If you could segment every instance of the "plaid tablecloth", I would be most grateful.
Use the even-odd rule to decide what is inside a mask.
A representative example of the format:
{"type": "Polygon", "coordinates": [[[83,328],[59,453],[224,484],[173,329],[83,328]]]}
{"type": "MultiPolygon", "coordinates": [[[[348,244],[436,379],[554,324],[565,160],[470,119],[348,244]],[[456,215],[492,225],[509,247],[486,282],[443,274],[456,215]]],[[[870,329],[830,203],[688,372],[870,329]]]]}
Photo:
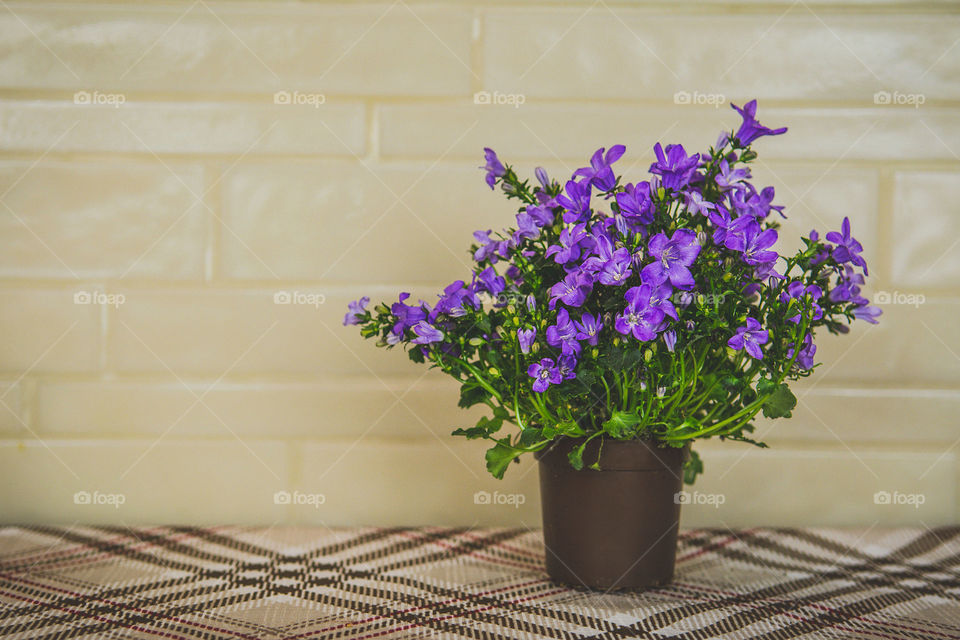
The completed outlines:
{"type": "Polygon", "coordinates": [[[665,588],[604,593],[573,589],[551,582],[544,573],[541,532],[511,529],[381,528],[346,529],[213,527],[70,528],[0,527],[0,637],[32,639],[88,638],[254,639],[483,638],[769,638],[960,639],[960,528],[876,530],[691,530],[682,532],[675,583],[665,588]]]}

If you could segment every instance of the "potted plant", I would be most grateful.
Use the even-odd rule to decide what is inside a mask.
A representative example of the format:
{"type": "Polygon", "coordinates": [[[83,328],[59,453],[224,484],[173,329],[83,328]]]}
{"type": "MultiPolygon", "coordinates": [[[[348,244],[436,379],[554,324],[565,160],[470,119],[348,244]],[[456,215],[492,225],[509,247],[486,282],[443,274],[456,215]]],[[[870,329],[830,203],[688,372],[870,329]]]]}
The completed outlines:
{"type": "Polygon", "coordinates": [[[562,185],[538,167],[532,184],[486,148],[486,182],[519,202],[515,229],[474,232],[472,275],[447,286],[436,301],[411,304],[407,292],[391,305],[379,304],[368,311],[368,297],[352,303],[344,321],[385,349],[403,345],[411,360],[436,367],[460,381],[460,407],[486,404],[490,414],[453,435],[490,440],[485,466],[498,479],[524,453],[536,453],[539,463],[548,574],[560,581],[597,588],[648,586],[672,579],[682,479],[691,484],[704,467],[690,443],[712,437],[766,446],[751,438],[755,416],[789,417],[796,402],[788,383],[811,374],[816,367],[816,329],[845,334],[855,318],[875,323],[880,312],[859,293],[867,271],[860,244],[850,235],[849,220],[823,238],[812,230],[795,255],[780,255],[775,248],[783,207],[774,204],[774,187],[758,190],[750,183],[755,139],[785,133],[759,125],[755,100],[737,109],[743,120],[736,132],[724,132],[707,152],[690,154],[680,145],[654,146],[656,157],[645,180],[626,182],[611,167],[626,152],[623,145],[600,149],[562,185]]]}

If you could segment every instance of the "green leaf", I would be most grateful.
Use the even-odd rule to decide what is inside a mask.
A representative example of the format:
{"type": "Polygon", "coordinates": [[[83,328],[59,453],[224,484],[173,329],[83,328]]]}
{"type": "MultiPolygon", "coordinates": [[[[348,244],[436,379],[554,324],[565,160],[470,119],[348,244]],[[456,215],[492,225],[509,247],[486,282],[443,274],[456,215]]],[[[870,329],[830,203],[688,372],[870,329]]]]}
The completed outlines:
{"type": "Polygon", "coordinates": [[[703,463],[699,456],[692,448],[689,452],[690,455],[684,466],[684,483],[690,485],[694,484],[696,477],[703,472],[703,463]]]}
{"type": "Polygon", "coordinates": [[[415,348],[411,348],[408,352],[408,356],[410,360],[416,363],[424,363],[424,356],[421,351],[419,347],[415,348]]]}
{"type": "Polygon", "coordinates": [[[488,398],[489,392],[477,385],[464,384],[460,390],[460,398],[457,406],[463,408],[467,408],[483,402],[488,398]]]}
{"type": "Polygon", "coordinates": [[[586,442],[584,444],[573,450],[568,453],[568,459],[572,467],[576,470],[582,470],[584,465],[583,458],[584,449],[586,442]]]}
{"type": "Polygon", "coordinates": [[[496,478],[502,479],[506,470],[511,462],[524,452],[514,448],[509,443],[509,439],[497,440],[497,444],[486,451],[485,457],[487,470],[496,478]]]}
{"type": "Polygon", "coordinates": [[[641,418],[635,413],[631,413],[620,411],[616,411],[609,420],[605,421],[602,426],[603,430],[611,436],[618,439],[625,439],[631,436],[634,431],[636,426],[641,422],[641,418]]]}
{"type": "MultiPolygon", "coordinates": [[[[566,421],[560,423],[555,426],[555,432],[561,435],[572,437],[583,437],[586,433],[575,421],[566,421]]],[[[547,433],[545,429],[543,433],[547,433]]]]}
{"type": "Polygon", "coordinates": [[[797,399],[790,390],[787,384],[781,383],[773,392],[763,405],[763,415],[769,418],[790,417],[797,403],[797,399]]]}
{"type": "Polygon", "coordinates": [[[483,427],[479,426],[475,426],[466,429],[460,428],[453,431],[450,435],[459,436],[463,436],[469,439],[475,439],[482,438],[487,436],[487,430],[483,427]]]}

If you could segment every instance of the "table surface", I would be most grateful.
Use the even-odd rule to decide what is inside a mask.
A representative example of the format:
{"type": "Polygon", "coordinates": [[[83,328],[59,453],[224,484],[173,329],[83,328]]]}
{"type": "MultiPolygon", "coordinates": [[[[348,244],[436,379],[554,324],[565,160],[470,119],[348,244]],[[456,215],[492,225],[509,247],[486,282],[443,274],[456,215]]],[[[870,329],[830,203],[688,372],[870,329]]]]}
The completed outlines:
{"type": "Polygon", "coordinates": [[[640,591],[596,592],[565,587],[549,580],[544,570],[541,532],[515,529],[216,527],[0,527],[0,637],[29,639],[94,638],[248,639],[393,638],[769,638],[960,639],[960,528],[869,530],[798,529],[688,530],[681,533],[675,582],[669,586],[640,591]]]}

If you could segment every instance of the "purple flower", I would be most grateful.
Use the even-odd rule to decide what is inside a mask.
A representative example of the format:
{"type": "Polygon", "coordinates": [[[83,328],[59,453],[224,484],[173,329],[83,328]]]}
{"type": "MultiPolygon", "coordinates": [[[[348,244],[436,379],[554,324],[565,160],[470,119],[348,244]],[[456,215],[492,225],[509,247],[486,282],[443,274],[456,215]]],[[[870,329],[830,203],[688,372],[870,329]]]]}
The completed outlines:
{"type": "Polygon", "coordinates": [[[496,254],[499,247],[499,242],[489,237],[492,230],[483,231],[479,230],[473,233],[473,237],[477,242],[479,247],[475,252],[473,257],[476,262],[481,262],[487,259],[492,263],[497,263],[497,258],[496,254]]]}
{"type": "Polygon", "coordinates": [[[653,222],[653,203],[651,199],[651,190],[649,182],[640,182],[635,185],[627,184],[624,191],[616,194],[616,202],[621,214],[631,222],[645,225],[653,222]]]}
{"type": "Polygon", "coordinates": [[[589,181],[578,182],[571,180],[565,184],[565,195],[561,194],[557,196],[557,203],[564,208],[563,217],[564,222],[571,223],[583,222],[590,217],[590,210],[591,185],[589,181]]]}
{"type": "Polygon", "coordinates": [[[674,351],[677,340],[677,335],[675,331],[671,329],[664,332],[662,335],[665,345],[670,353],[673,353],[674,351]]]}
{"type": "Polygon", "coordinates": [[[540,227],[549,226],[553,224],[555,220],[555,216],[552,208],[545,205],[530,205],[526,207],[525,212],[535,221],[536,225],[540,227]]]}
{"type": "Polygon", "coordinates": [[[518,227],[512,236],[514,243],[518,244],[525,239],[534,239],[540,236],[541,231],[536,219],[531,215],[525,212],[521,212],[516,215],[516,219],[518,227]]]}
{"type": "Polygon", "coordinates": [[[588,274],[578,270],[568,273],[562,281],[556,284],[550,289],[551,299],[549,305],[550,310],[555,308],[558,300],[572,307],[578,307],[582,305],[592,290],[593,283],[588,274]]]}
{"type": "Polygon", "coordinates": [[[882,310],[877,307],[866,305],[862,305],[860,306],[856,306],[852,311],[853,316],[858,319],[864,320],[872,324],[878,324],[877,318],[882,314],[882,310]]]}
{"type": "Polygon", "coordinates": [[[577,332],[575,336],[577,340],[584,340],[592,346],[596,346],[598,342],[598,336],[603,327],[602,318],[598,316],[596,317],[589,313],[584,313],[579,322],[574,322],[577,332]]]}
{"type": "Polygon", "coordinates": [[[842,233],[834,232],[830,232],[826,234],[826,239],[838,245],[833,250],[832,254],[835,260],[839,263],[851,262],[853,264],[862,267],[865,274],[869,275],[865,260],[859,254],[863,249],[861,244],[850,235],[850,223],[848,217],[844,217],[842,224],[842,233]]]}
{"type": "Polygon", "coordinates": [[[397,322],[393,328],[393,332],[402,336],[406,329],[413,326],[419,322],[426,319],[426,313],[421,306],[411,306],[405,304],[405,300],[409,298],[410,294],[406,292],[402,292],[399,296],[399,301],[391,306],[391,313],[397,317],[397,322]]]}
{"type": "Polygon", "coordinates": [[[692,189],[686,193],[686,205],[688,210],[694,214],[699,214],[704,216],[708,216],[710,212],[715,210],[715,205],[711,202],[705,200],[700,192],[694,189],[692,189]]]}
{"type": "MultiPolygon", "coordinates": [[[[780,295],[781,302],[787,302],[789,298],[801,300],[809,295],[812,301],[811,310],[811,320],[816,321],[823,317],[823,309],[816,303],[823,295],[823,290],[817,285],[810,285],[805,287],[801,281],[793,281],[786,287],[786,293],[780,295]]],[[[798,325],[802,314],[798,313],[787,320],[798,325]]]]}
{"type": "Polygon", "coordinates": [[[597,280],[603,284],[610,286],[618,286],[624,283],[632,274],[631,268],[632,258],[629,250],[625,248],[613,250],[613,246],[607,235],[599,234],[594,236],[594,241],[596,256],[586,259],[582,266],[585,271],[597,274],[597,280]]]}
{"type": "Polygon", "coordinates": [[[558,370],[562,379],[562,380],[575,379],[576,377],[575,368],[577,364],[576,356],[572,355],[564,355],[559,358],[558,366],[558,370]]]}
{"type": "Polygon", "coordinates": [[[534,379],[533,390],[539,393],[546,391],[551,384],[558,384],[562,382],[563,378],[553,359],[545,358],[538,363],[532,364],[528,367],[527,374],[534,379]]]}
{"type": "Polygon", "coordinates": [[[454,317],[459,317],[467,314],[463,304],[468,301],[476,308],[479,304],[474,293],[467,287],[463,281],[458,280],[447,286],[444,291],[431,314],[430,321],[434,320],[437,314],[444,313],[454,317]]]}
{"type": "Polygon", "coordinates": [[[370,300],[370,297],[365,296],[356,301],[353,301],[348,304],[348,313],[345,315],[343,323],[344,326],[360,324],[359,316],[366,312],[366,307],[370,300]]]}
{"type": "Polygon", "coordinates": [[[711,219],[718,227],[714,234],[714,240],[717,241],[717,236],[721,235],[724,246],[734,251],[743,252],[746,250],[748,244],[747,235],[750,230],[754,238],[759,232],[760,228],[754,217],[750,215],[741,215],[730,223],[728,223],[726,227],[721,229],[720,220],[711,219]]]}
{"type": "Polygon", "coordinates": [[[577,330],[575,324],[570,320],[568,310],[561,308],[557,315],[557,323],[546,328],[546,340],[549,345],[555,347],[560,347],[563,354],[574,354],[580,352],[581,346],[577,340],[577,330]]]}
{"type": "Polygon", "coordinates": [[[528,311],[533,312],[536,310],[536,300],[533,294],[529,294],[526,299],[526,304],[528,311]]]}
{"type": "Polygon", "coordinates": [[[759,266],[775,262],[779,256],[776,252],[767,249],[775,244],[778,238],[777,230],[771,229],[762,230],[759,224],[753,222],[744,229],[744,240],[743,261],[753,266],[759,266]]]}
{"type": "Polygon", "coordinates": [[[648,284],[644,284],[638,287],[633,287],[626,292],[625,299],[628,303],[626,309],[615,318],[615,329],[620,333],[626,335],[632,334],[635,338],[641,341],[648,341],[656,338],[656,331],[664,317],[664,312],[650,305],[652,287],[648,284]]]}
{"type": "Polygon", "coordinates": [[[477,277],[485,290],[495,297],[505,290],[505,281],[503,277],[497,275],[496,271],[491,267],[486,267],[477,277]]]}
{"type": "Polygon", "coordinates": [[[751,187],[747,190],[742,190],[735,192],[731,195],[731,205],[737,210],[743,213],[751,215],[759,219],[767,218],[771,210],[777,211],[781,216],[785,218],[782,212],[784,206],[772,205],[772,203],[775,193],[774,187],[770,186],[765,188],[759,193],[751,187]]]}
{"type": "Polygon", "coordinates": [[[548,189],[551,185],[550,180],[546,171],[543,167],[536,167],[534,172],[537,179],[540,183],[543,189],[548,189]]]}
{"type": "Polygon", "coordinates": [[[518,329],[517,334],[520,348],[522,353],[526,354],[530,352],[531,347],[535,339],[537,333],[536,328],[530,328],[528,329],[518,329]]]}
{"type": "Polygon", "coordinates": [[[443,332],[423,320],[413,326],[413,331],[417,337],[410,342],[417,344],[423,345],[442,341],[444,337],[443,332]]]}
{"type": "Polygon", "coordinates": [[[696,241],[696,233],[688,229],[677,229],[669,240],[662,232],[650,238],[647,249],[648,253],[655,261],[644,267],[641,273],[643,282],[658,285],[668,280],[675,287],[683,289],[691,289],[695,283],[689,268],[693,263],[698,255],[701,247],[696,241]]]}
{"type": "Polygon", "coordinates": [[[650,298],[650,305],[655,308],[659,309],[664,312],[665,316],[668,316],[675,320],[679,319],[674,305],[671,300],[673,293],[672,287],[668,283],[664,283],[653,289],[650,298]]]}
{"type": "Polygon", "coordinates": [[[845,273],[838,278],[837,286],[830,290],[828,297],[832,302],[853,302],[858,305],[864,305],[868,304],[868,300],[860,295],[860,289],[859,285],[863,285],[865,281],[863,275],[856,273],[850,265],[845,265],[845,273]]]}
{"type": "Polygon", "coordinates": [[[655,163],[651,164],[649,171],[654,174],[660,175],[663,187],[668,189],[679,190],[691,182],[695,174],[700,158],[699,153],[688,157],[682,145],[667,145],[666,154],[658,142],[654,148],[657,159],[655,163]]]}
{"type": "Polygon", "coordinates": [[[749,101],[742,109],[731,103],[731,107],[739,113],[742,118],[742,122],[734,137],[742,148],[749,145],[756,139],[763,136],[770,136],[783,134],[787,131],[786,127],[774,130],[768,128],[761,125],[755,118],[757,103],[756,99],[749,101]]]}
{"type": "Polygon", "coordinates": [[[484,148],[485,159],[486,163],[482,168],[487,171],[485,179],[487,184],[493,189],[497,178],[505,175],[506,171],[504,166],[498,158],[496,153],[491,148],[484,148]]]}
{"type": "MultiPolygon", "coordinates": [[[[795,362],[803,369],[811,369],[814,365],[814,356],[818,347],[813,343],[811,334],[807,333],[803,341],[795,362]]],[[[794,349],[795,343],[791,342],[786,353],[787,358],[792,358],[794,354],[794,349]]]]}
{"type": "Polygon", "coordinates": [[[586,182],[604,192],[613,189],[617,181],[610,165],[622,157],[625,151],[625,145],[613,145],[604,157],[605,148],[598,149],[593,155],[590,161],[591,166],[578,169],[573,175],[585,178],[586,182]]]}
{"type": "Polygon", "coordinates": [[[571,228],[565,228],[561,231],[559,239],[559,245],[550,245],[545,252],[546,257],[554,256],[554,261],[558,264],[566,264],[579,258],[581,253],[581,245],[585,244],[589,245],[588,235],[585,230],[586,224],[579,224],[571,228]]]}
{"type": "Polygon", "coordinates": [[[769,339],[769,333],[761,328],[761,324],[753,318],[747,318],[745,326],[738,328],[736,334],[728,340],[727,345],[734,350],[739,350],[744,349],[751,356],[757,359],[762,359],[763,355],[759,345],[765,344],[769,339]]]}
{"type": "Polygon", "coordinates": [[[716,184],[724,191],[732,189],[735,190],[741,190],[746,188],[745,181],[751,177],[749,169],[747,167],[731,170],[728,162],[725,159],[720,161],[720,172],[715,179],[716,184]]]}

